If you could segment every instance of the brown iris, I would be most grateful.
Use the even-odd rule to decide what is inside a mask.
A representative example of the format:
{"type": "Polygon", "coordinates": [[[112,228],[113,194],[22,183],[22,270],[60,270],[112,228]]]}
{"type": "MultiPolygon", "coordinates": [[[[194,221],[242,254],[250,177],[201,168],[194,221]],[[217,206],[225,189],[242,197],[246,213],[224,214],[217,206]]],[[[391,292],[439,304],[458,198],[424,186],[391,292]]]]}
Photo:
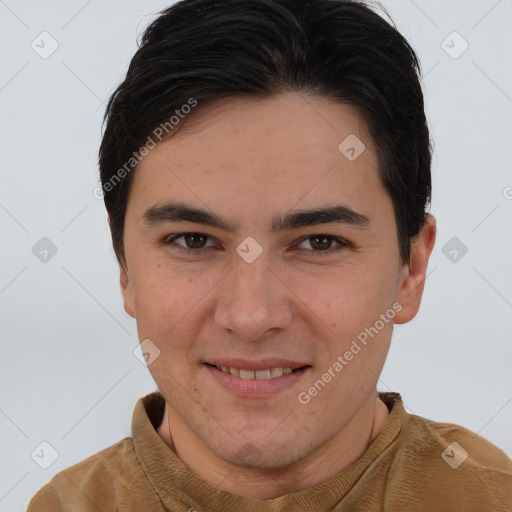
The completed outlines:
{"type": "Polygon", "coordinates": [[[318,249],[329,249],[332,243],[332,239],[328,237],[322,235],[318,235],[309,238],[312,247],[318,249]],[[319,240],[322,242],[316,245],[315,241],[317,241],[319,240]]]}
{"type": "Polygon", "coordinates": [[[207,238],[206,236],[198,233],[188,233],[190,234],[183,235],[184,240],[185,240],[188,247],[193,248],[201,248],[205,245],[207,238]]]}

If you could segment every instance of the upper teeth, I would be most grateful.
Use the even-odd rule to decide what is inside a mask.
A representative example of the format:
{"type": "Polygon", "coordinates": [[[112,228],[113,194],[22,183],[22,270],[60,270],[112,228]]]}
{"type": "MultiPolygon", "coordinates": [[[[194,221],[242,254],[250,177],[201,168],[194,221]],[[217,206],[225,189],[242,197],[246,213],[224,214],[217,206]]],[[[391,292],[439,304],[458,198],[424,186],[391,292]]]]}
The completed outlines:
{"type": "Polygon", "coordinates": [[[231,375],[238,376],[244,379],[269,379],[279,377],[284,374],[288,374],[293,372],[293,368],[287,368],[279,367],[262,370],[254,371],[225,366],[217,366],[217,368],[225,373],[230,373],[231,375]]]}

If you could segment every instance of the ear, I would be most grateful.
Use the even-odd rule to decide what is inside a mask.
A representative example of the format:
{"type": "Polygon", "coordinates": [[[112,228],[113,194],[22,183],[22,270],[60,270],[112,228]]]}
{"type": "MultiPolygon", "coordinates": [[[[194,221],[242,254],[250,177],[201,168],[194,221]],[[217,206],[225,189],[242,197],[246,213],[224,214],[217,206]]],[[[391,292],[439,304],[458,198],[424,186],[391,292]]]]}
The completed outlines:
{"type": "Polygon", "coordinates": [[[410,261],[408,265],[404,265],[401,272],[397,297],[397,302],[401,303],[402,309],[395,316],[394,323],[401,324],[408,322],[415,317],[419,309],[423,292],[429,258],[434,246],[436,235],[436,219],[429,213],[426,222],[416,240],[412,243],[410,261]]]}
{"type": "Polygon", "coordinates": [[[124,308],[127,313],[135,319],[135,311],[133,297],[133,292],[131,283],[129,279],[127,270],[125,270],[123,266],[120,266],[120,282],[121,292],[123,297],[124,303],[124,308]]]}

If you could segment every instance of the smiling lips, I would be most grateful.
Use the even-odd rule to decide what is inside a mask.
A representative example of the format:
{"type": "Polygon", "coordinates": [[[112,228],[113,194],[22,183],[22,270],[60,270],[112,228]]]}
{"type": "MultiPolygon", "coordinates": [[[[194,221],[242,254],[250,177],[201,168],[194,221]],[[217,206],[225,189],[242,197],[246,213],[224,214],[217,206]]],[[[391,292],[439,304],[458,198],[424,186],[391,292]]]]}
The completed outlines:
{"type": "Polygon", "coordinates": [[[211,375],[221,386],[239,396],[247,398],[260,398],[269,397],[293,385],[311,370],[311,365],[290,360],[270,358],[256,362],[231,358],[206,362],[204,365],[211,375]]]}
{"type": "Polygon", "coordinates": [[[231,365],[206,363],[204,367],[215,381],[223,388],[235,395],[242,398],[257,399],[270,398],[287,388],[291,388],[308,374],[311,369],[311,365],[303,365],[285,362],[286,366],[280,366],[279,363],[268,364],[268,362],[256,365],[248,363],[229,361],[231,365]]]}
{"type": "Polygon", "coordinates": [[[267,380],[281,377],[292,373],[309,365],[303,362],[299,362],[280,358],[268,358],[257,361],[250,361],[239,358],[222,358],[224,359],[212,360],[207,361],[206,364],[214,367],[226,374],[242,378],[248,380],[252,379],[267,380]]]}
{"type": "Polygon", "coordinates": [[[243,379],[259,379],[263,380],[275,378],[280,377],[284,374],[289,374],[295,370],[290,367],[275,367],[267,369],[261,370],[249,370],[226,366],[222,365],[221,367],[217,366],[215,367],[225,373],[240,377],[243,379]]]}

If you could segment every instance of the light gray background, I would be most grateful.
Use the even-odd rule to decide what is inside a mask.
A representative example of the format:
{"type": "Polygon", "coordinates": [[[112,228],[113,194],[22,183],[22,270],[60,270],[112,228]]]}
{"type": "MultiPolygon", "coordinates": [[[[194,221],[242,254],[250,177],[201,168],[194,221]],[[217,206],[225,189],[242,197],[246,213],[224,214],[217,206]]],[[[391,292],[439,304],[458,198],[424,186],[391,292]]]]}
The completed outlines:
{"type": "MultiPolygon", "coordinates": [[[[56,1],[0,0],[0,145],[0,215],[1,235],[0,295],[1,335],[0,418],[2,465],[0,476],[0,511],[24,510],[31,496],[56,473],[130,434],[130,421],[136,399],[156,389],[148,371],[132,354],[138,342],[134,321],[124,311],[118,286],[118,271],[111,246],[103,203],[92,195],[97,183],[97,155],[105,102],[123,76],[136,47],[136,37],[169,1],[56,1]],[[59,456],[48,469],[41,469],[30,455],[45,440],[57,450],[59,456]],[[45,263],[36,258],[31,249],[44,236],[54,243],[59,251],[45,263]],[[31,48],[31,42],[50,48],[49,38],[42,44],[39,34],[46,30],[58,43],[58,49],[45,60],[31,48]]],[[[512,311],[512,143],[511,0],[449,1],[391,0],[383,2],[397,25],[418,52],[423,68],[427,115],[435,147],[433,168],[434,198],[431,211],[438,219],[438,238],[431,260],[421,312],[410,324],[398,326],[378,389],[401,392],[408,411],[438,421],[458,423],[491,440],[512,457],[512,348],[510,343],[512,311]],[[454,263],[441,250],[455,236],[469,249],[454,263]],[[463,40],[449,34],[456,30],[470,45],[457,59],[450,56],[461,51],[463,40]]]]}

